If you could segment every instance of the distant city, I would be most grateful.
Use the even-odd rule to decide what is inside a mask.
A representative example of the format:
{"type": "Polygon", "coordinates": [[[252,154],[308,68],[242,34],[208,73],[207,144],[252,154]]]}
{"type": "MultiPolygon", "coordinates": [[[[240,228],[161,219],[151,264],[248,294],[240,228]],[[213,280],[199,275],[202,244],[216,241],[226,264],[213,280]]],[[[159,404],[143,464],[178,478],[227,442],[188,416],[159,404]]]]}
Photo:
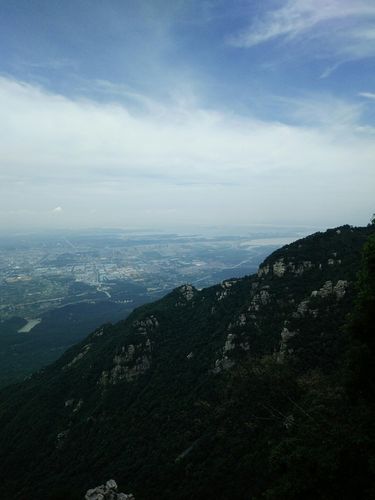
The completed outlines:
{"type": "Polygon", "coordinates": [[[124,319],[137,307],[160,298],[176,287],[189,282],[197,288],[203,288],[227,279],[254,273],[263,259],[275,249],[313,231],[297,229],[259,228],[237,231],[212,228],[201,234],[195,233],[187,234],[106,230],[6,235],[0,235],[0,386],[19,380],[57,359],[64,351],[104,323],[114,323],[124,319]]]}
{"type": "Polygon", "coordinates": [[[212,236],[153,233],[149,234],[105,231],[59,234],[44,234],[18,235],[0,238],[0,320],[16,316],[25,317],[29,323],[21,329],[25,333],[38,323],[37,316],[51,309],[69,304],[110,300],[116,302],[131,303],[139,294],[153,296],[162,295],[182,283],[189,282],[200,288],[210,285],[224,279],[254,272],[262,259],[274,249],[299,237],[302,232],[295,230],[269,230],[240,235],[216,235],[212,236]]]}

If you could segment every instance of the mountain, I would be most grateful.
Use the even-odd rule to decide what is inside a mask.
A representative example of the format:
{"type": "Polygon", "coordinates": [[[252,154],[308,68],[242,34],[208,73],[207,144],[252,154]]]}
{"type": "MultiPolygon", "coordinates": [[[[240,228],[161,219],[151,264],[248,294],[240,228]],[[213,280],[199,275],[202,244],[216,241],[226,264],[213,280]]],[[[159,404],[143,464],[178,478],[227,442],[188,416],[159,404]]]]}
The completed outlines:
{"type": "Polygon", "coordinates": [[[133,294],[134,301],[127,303],[121,303],[124,301],[101,300],[91,303],[79,303],[62,306],[40,315],[40,323],[33,327],[31,332],[23,333],[19,331],[27,322],[24,318],[14,317],[0,322],[0,388],[23,379],[35,371],[53,362],[61,356],[65,350],[83,339],[98,325],[106,321],[123,319],[128,316],[135,306],[151,301],[147,294],[133,294]]]}
{"type": "Polygon", "coordinates": [[[371,383],[366,393],[364,383],[372,375],[369,333],[353,335],[352,331],[361,332],[360,306],[354,306],[356,296],[369,297],[367,285],[362,285],[362,296],[355,285],[361,266],[362,246],[375,229],[344,226],[307,237],[277,250],[264,261],[255,275],[226,281],[201,291],[184,284],[159,301],[137,308],[125,321],[101,326],[79,344],[71,348],[56,362],[20,384],[7,387],[0,392],[0,459],[2,474],[0,497],[16,499],[79,499],[92,486],[113,477],[123,491],[132,491],[136,499],[229,499],[371,498],[375,493],[370,480],[374,467],[375,448],[371,383]],[[358,370],[366,357],[366,371],[358,370]]]}

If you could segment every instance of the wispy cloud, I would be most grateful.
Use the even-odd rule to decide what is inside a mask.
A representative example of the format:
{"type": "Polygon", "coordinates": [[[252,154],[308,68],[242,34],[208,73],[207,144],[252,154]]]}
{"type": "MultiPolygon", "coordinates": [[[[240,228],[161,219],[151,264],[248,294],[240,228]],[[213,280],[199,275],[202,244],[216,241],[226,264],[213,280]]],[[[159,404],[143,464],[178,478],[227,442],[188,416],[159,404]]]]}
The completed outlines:
{"type": "Polygon", "coordinates": [[[307,94],[304,98],[281,97],[273,98],[276,104],[277,102],[290,122],[297,124],[303,124],[317,130],[328,129],[330,132],[342,130],[355,132],[358,127],[361,127],[361,119],[363,112],[363,104],[348,102],[329,95],[320,94],[316,95],[312,94],[307,94]]]}
{"type": "Polygon", "coordinates": [[[329,77],[330,76],[342,65],[344,61],[341,61],[329,66],[323,71],[319,77],[320,79],[324,79],[329,77]]]}
{"type": "Polygon", "coordinates": [[[361,97],[367,98],[368,99],[375,100],[375,93],[369,92],[360,92],[358,95],[361,97]]]}
{"type": "Polygon", "coordinates": [[[55,58],[56,59],[36,60],[26,60],[22,59],[22,60],[15,61],[13,65],[16,67],[20,67],[34,69],[40,69],[57,70],[55,71],[62,70],[73,69],[78,70],[78,62],[72,59],[63,58],[59,59],[55,58]]]}
{"type": "MultiPolygon", "coordinates": [[[[238,47],[251,47],[277,39],[282,39],[286,42],[292,42],[301,37],[308,38],[314,41],[323,39],[329,42],[324,51],[333,51],[337,54],[350,58],[359,58],[375,55],[375,3],[371,0],[287,0],[282,7],[275,10],[266,11],[263,16],[254,20],[249,27],[230,39],[231,44],[238,47]]],[[[325,77],[330,73],[328,69],[325,77]]]]}

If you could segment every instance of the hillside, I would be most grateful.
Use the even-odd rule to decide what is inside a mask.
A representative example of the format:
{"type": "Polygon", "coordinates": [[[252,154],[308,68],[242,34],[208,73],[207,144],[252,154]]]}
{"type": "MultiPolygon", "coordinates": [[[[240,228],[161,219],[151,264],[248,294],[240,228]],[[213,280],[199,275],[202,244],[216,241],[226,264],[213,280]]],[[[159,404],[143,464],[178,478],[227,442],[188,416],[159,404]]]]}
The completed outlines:
{"type": "Polygon", "coordinates": [[[351,410],[344,382],[352,340],[345,325],[356,295],[355,283],[361,264],[361,249],[373,229],[345,226],[307,237],[276,251],[264,261],[256,275],[226,281],[216,286],[199,291],[185,284],[157,302],[140,307],[123,322],[101,326],[82,342],[69,350],[56,362],[20,384],[3,389],[0,394],[0,428],[1,498],[36,499],[82,498],[87,489],[113,476],[121,490],[131,491],[137,500],[159,497],[164,499],[327,498],[371,498],[370,470],[367,449],[374,444],[370,420],[351,410]]]}

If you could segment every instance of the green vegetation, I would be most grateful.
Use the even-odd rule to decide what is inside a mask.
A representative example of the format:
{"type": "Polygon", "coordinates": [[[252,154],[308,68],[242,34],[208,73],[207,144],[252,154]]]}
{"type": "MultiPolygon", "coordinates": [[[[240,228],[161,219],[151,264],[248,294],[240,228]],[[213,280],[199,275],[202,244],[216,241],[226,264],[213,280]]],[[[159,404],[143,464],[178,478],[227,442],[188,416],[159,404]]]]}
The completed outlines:
{"type": "Polygon", "coordinates": [[[67,305],[47,312],[40,316],[41,322],[34,327],[27,333],[18,332],[27,323],[23,318],[15,317],[0,322],[0,388],[8,384],[23,380],[27,376],[58,359],[69,347],[85,338],[97,326],[106,323],[118,321],[127,317],[133,309],[149,300],[141,287],[127,286],[123,283],[116,285],[113,298],[117,301],[107,300],[67,305]],[[131,295],[133,300],[125,302],[131,295]]]}
{"type": "Polygon", "coordinates": [[[225,282],[199,292],[191,287],[181,287],[159,301],[137,309],[124,321],[97,329],[81,343],[71,348],[56,362],[21,384],[0,391],[0,458],[2,465],[1,497],[19,499],[80,499],[89,487],[114,476],[121,490],[132,491],[138,500],[159,497],[165,499],[326,499],[360,499],[375,498],[372,480],[375,471],[374,384],[375,239],[372,226],[361,228],[344,227],[319,233],[282,248],[265,260],[259,274],[225,282]]]}
{"type": "Polygon", "coordinates": [[[112,231],[97,231],[85,233],[58,233],[0,236],[0,387],[22,380],[33,372],[57,360],[67,348],[81,340],[101,323],[113,322],[126,318],[134,308],[152,300],[156,300],[184,281],[197,283],[200,288],[227,278],[255,272],[260,262],[276,247],[279,237],[293,237],[295,230],[288,229],[288,233],[275,229],[267,228],[267,234],[251,232],[251,236],[222,236],[206,237],[194,235],[134,234],[112,231]],[[265,238],[259,246],[248,245],[249,238],[265,238]],[[263,245],[270,240],[270,246],[263,245]]]}

